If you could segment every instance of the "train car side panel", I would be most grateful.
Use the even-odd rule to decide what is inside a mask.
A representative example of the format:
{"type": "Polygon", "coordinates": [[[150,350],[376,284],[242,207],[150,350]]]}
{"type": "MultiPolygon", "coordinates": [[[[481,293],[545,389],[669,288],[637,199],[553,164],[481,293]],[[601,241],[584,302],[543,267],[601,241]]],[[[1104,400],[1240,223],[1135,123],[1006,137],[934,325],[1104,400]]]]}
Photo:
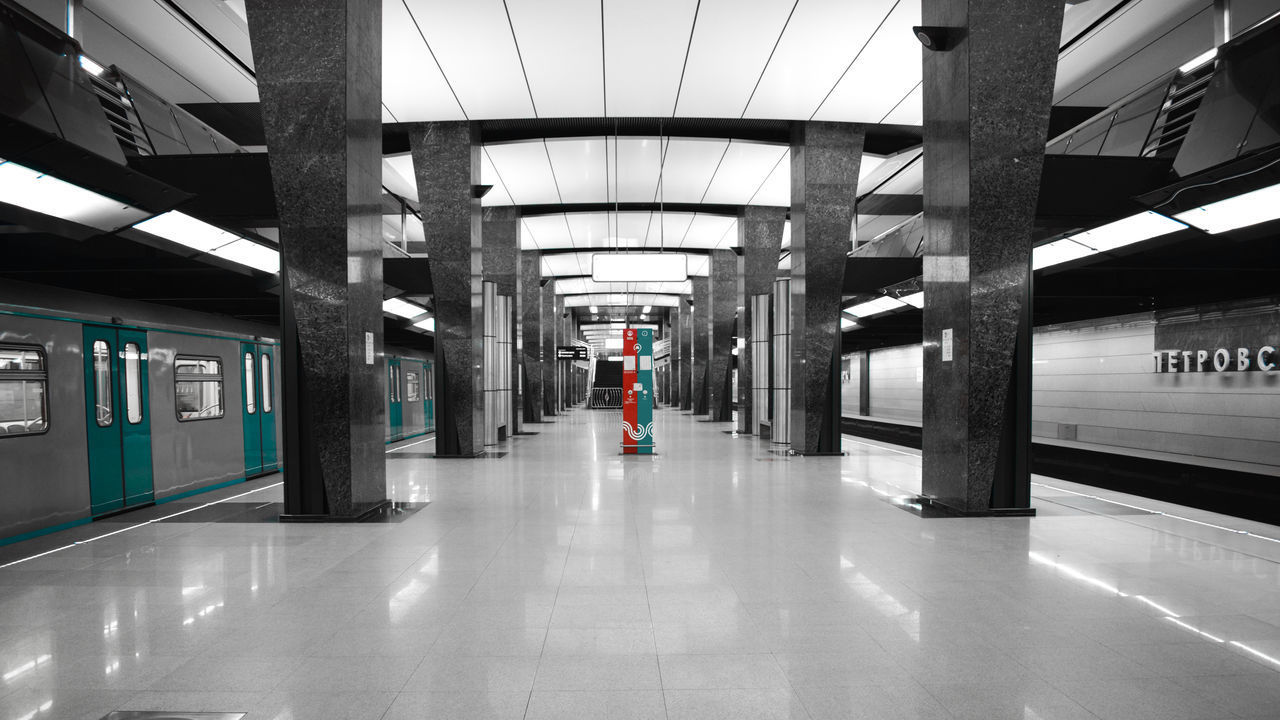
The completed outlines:
{"type": "Polygon", "coordinates": [[[155,495],[157,500],[245,478],[242,409],[243,394],[240,341],[152,330],[148,335],[150,358],[152,435],[154,458],[155,495]],[[193,417],[179,421],[178,379],[175,373],[175,361],[179,358],[216,359],[220,364],[220,374],[210,376],[209,383],[221,382],[221,415],[210,410],[211,404],[207,399],[193,405],[184,399],[183,412],[193,417]]]}
{"type": "Polygon", "coordinates": [[[0,540],[88,519],[90,510],[83,365],[81,324],[0,314],[0,344],[43,347],[47,377],[45,387],[47,432],[39,434],[5,433],[0,439],[0,540]]]}

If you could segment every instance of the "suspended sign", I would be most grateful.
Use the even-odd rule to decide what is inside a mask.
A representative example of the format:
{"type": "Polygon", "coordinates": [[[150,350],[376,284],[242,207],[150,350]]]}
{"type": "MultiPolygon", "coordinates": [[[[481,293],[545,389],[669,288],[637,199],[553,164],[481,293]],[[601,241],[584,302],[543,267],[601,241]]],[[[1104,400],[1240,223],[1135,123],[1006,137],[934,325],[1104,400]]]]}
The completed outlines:
{"type": "Polygon", "coordinates": [[[653,369],[653,348],[654,330],[629,328],[624,330],[623,381],[623,454],[652,454],[654,445],[653,422],[653,390],[654,386],[653,369]]]}
{"type": "Polygon", "coordinates": [[[566,360],[588,360],[588,348],[584,346],[578,346],[557,346],[556,353],[557,359],[566,360]]]}

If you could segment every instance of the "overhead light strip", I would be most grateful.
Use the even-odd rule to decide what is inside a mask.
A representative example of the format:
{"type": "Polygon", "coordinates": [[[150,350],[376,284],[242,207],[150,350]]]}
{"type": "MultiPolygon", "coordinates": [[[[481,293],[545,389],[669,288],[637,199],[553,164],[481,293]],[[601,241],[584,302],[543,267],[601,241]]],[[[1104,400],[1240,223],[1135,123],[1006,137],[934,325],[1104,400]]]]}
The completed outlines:
{"type": "Polygon", "coordinates": [[[275,274],[279,272],[279,252],[275,249],[242,237],[175,210],[135,223],[134,228],[192,249],[268,273],[275,274]]]}

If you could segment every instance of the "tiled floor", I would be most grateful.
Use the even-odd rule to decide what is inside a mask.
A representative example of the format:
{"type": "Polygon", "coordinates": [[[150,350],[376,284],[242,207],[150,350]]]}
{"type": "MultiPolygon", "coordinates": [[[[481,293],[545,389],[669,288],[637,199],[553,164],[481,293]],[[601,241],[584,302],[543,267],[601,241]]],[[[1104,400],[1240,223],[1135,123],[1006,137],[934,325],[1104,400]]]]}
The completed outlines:
{"type": "MultiPolygon", "coordinates": [[[[96,719],[114,709],[245,711],[256,720],[474,718],[690,720],[801,718],[1142,719],[1280,717],[1280,542],[1280,531],[1037,477],[1037,519],[922,519],[893,506],[886,498],[919,489],[919,457],[847,438],[845,458],[789,458],[671,410],[657,413],[660,457],[620,459],[618,415],[577,410],[508,443],[501,460],[435,460],[422,457],[430,442],[411,441],[386,456],[395,498],[432,502],[402,524],[284,525],[265,523],[102,523],[2,550],[0,564],[110,532],[121,532],[0,569],[0,719],[96,719]],[[1095,495],[1169,513],[1100,513],[1098,500],[1072,493],[1095,495]]],[[[279,500],[277,477],[207,496],[211,501],[263,488],[235,502],[279,500]]]]}

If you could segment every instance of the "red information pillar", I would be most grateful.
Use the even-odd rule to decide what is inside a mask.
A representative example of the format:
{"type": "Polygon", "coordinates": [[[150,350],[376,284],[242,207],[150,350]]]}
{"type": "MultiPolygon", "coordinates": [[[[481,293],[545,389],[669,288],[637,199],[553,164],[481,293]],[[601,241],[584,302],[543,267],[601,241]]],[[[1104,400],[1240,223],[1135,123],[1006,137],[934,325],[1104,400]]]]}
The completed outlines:
{"type": "Polygon", "coordinates": [[[635,329],[625,329],[624,334],[623,377],[623,417],[624,421],[623,436],[623,454],[637,454],[635,431],[638,411],[637,380],[638,345],[635,329]]]}

